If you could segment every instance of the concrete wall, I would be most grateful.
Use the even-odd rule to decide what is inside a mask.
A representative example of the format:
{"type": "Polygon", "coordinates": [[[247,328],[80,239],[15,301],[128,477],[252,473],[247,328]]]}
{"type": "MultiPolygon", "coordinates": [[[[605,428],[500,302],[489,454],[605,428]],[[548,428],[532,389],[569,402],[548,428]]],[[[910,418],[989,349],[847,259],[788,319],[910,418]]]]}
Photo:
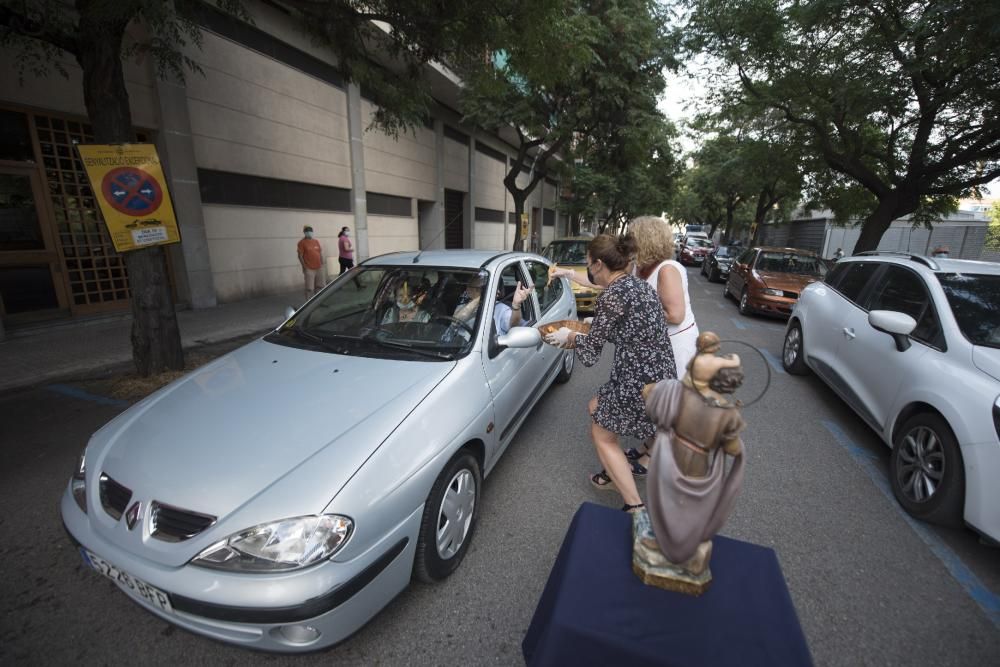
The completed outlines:
{"type": "Polygon", "coordinates": [[[369,248],[370,256],[405,250],[419,250],[419,237],[416,217],[390,216],[381,216],[368,214],[369,234],[369,248]]]}
{"type": "Polygon", "coordinates": [[[349,188],[351,183],[349,141],[345,92],[327,83],[217,36],[206,33],[202,49],[204,76],[189,76],[187,91],[195,155],[199,167],[318,184],[349,188]]]}
{"type": "MultiPolygon", "coordinates": [[[[29,72],[25,73],[23,82],[19,81],[19,76],[15,60],[15,51],[0,48],[0,102],[16,106],[32,107],[79,117],[84,120],[87,116],[83,94],[82,71],[74,59],[66,58],[59,61],[68,74],[68,78],[61,75],[51,68],[47,77],[37,78],[29,72]]],[[[124,71],[131,108],[134,127],[156,130],[158,126],[155,94],[153,86],[153,74],[149,58],[140,63],[129,61],[125,63],[124,71]]]]}
{"type": "MultiPolygon", "coordinates": [[[[413,131],[400,134],[395,138],[373,129],[366,130],[363,136],[366,191],[430,200],[435,199],[435,139],[433,130],[420,126],[413,131]]],[[[361,99],[362,117],[366,128],[370,126],[376,107],[369,100],[361,99]]]]}
{"type": "Polygon", "coordinates": [[[334,258],[333,266],[337,267],[337,235],[342,226],[354,223],[351,215],[256,207],[205,205],[203,210],[214,282],[219,302],[234,301],[255,296],[285,292],[302,287],[302,275],[297,256],[297,243],[302,237],[302,227],[308,224],[314,228],[316,237],[322,244],[325,258],[334,258]]]}

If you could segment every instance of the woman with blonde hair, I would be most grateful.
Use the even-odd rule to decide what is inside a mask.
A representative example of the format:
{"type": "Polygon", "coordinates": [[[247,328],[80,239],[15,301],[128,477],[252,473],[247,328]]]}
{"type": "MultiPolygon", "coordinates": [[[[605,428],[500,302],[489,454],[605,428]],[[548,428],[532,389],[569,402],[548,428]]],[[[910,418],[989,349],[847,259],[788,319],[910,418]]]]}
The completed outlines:
{"type": "MultiPolygon", "coordinates": [[[[681,264],[674,260],[674,236],[672,227],[662,218],[654,216],[642,216],[631,220],[629,231],[636,241],[637,251],[633,274],[646,281],[655,291],[667,321],[669,342],[673,352],[678,379],[682,380],[697,352],[697,340],[699,333],[690,301],[687,272],[681,264]]],[[[648,463],[648,453],[632,448],[625,453],[631,462],[633,474],[640,476],[645,474],[648,463]]]]}

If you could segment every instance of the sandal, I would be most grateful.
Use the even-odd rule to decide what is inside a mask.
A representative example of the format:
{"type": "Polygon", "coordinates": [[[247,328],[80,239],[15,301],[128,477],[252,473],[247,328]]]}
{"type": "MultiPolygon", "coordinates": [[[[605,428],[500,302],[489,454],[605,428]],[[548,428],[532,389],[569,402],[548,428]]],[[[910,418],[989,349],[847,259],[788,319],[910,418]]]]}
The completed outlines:
{"type": "Polygon", "coordinates": [[[616,490],[614,482],[608,475],[605,470],[601,470],[601,471],[589,477],[591,484],[595,487],[601,490],[616,490]]]}
{"type": "Polygon", "coordinates": [[[636,448],[630,448],[625,451],[626,458],[631,461],[636,461],[640,459],[649,452],[641,452],[636,448]]]}
{"type": "Polygon", "coordinates": [[[630,460],[629,462],[633,476],[638,477],[642,477],[646,476],[648,472],[647,468],[638,462],[638,460],[630,460]]]}
{"type": "Polygon", "coordinates": [[[628,504],[624,504],[621,510],[627,512],[631,514],[646,507],[644,503],[634,504],[635,505],[628,504]]]}

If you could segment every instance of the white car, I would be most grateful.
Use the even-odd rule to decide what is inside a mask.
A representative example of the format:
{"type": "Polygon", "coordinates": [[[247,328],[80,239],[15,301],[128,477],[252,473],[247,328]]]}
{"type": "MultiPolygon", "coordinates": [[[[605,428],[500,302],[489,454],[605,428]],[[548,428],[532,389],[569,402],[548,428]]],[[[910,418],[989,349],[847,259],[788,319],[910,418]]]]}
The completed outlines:
{"type": "Polygon", "coordinates": [[[802,293],[787,324],[783,348],[783,364],[788,373],[803,374],[812,369],[892,448],[889,473],[892,490],[902,506],[913,516],[936,523],[964,522],[991,540],[1000,540],[1000,409],[1000,264],[875,252],[841,259],[822,281],[809,285],[802,293]]]}

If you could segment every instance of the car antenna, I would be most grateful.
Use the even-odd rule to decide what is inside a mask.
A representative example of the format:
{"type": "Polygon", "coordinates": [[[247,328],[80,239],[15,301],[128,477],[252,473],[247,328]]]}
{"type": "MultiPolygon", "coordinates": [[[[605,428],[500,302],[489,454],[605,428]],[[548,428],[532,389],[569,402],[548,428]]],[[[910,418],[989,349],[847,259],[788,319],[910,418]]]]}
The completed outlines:
{"type": "Polygon", "coordinates": [[[431,244],[435,242],[447,229],[451,225],[462,217],[463,213],[461,212],[453,217],[451,221],[448,221],[438,233],[438,234],[427,242],[423,248],[420,248],[417,254],[412,261],[413,264],[418,263],[421,255],[427,248],[431,244]]]}

